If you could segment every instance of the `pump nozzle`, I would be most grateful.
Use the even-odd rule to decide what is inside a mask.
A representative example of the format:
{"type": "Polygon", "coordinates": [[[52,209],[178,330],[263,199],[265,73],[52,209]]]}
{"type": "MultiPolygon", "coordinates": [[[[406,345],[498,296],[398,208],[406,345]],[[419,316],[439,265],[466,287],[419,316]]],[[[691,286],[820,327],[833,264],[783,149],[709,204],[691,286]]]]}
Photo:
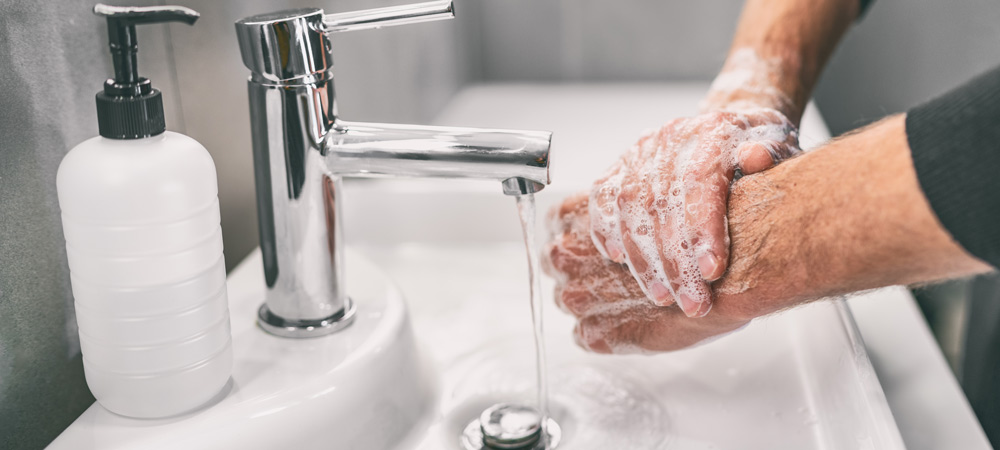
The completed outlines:
{"type": "Polygon", "coordinates": [[[152,136],[162,133],[165,129],[161,96],[159,90],[153,89],[149,80],[139,76],[136,57],[138,50],[135,25],[152,23],[181,22],[192,24],[200,17],[199,13],[189,8],[178,6],[158,6],[148,7],[114,6],[96,4],[92,12],[107,18],[109,45],[113,60],[115,75],[104,82],[104,91],[97,94],[98,118],[101,136],[116,139],[134,139],[152,136]]]}

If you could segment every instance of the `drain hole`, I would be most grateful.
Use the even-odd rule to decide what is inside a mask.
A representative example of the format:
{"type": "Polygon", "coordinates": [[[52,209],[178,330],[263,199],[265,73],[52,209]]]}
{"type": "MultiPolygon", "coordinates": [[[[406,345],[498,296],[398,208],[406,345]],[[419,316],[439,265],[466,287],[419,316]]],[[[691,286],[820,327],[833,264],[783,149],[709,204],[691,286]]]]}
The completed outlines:
{"type": "Polygon", "coordinates": [[[543,427],[541,415],[536,409],[521,405],[501,403],[492,406],[483,411],[481,415],[466,426],[460,439],[463,449],[468,450],[548,450],[555,449],[561,439],[561,429],[553,419],[547,417],[543,427]]]}

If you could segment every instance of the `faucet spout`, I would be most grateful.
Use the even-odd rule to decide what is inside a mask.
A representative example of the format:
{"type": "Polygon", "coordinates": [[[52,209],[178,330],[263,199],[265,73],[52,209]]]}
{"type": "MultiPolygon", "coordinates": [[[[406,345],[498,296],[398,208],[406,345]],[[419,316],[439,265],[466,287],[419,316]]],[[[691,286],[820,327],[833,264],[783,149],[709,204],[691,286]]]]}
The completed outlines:
{"type": "Polygon", "coordinates": [[[349,326],[358,310],[345,291],[341,196],[343,176],[394,176],[492,179],[501,182],[505,195],[522,195],[538,191],[549,183],[549,148],[552,134],[544,132],[345,122],[338,118],[333,80],[329,32],[450,17],[453,11],[450,0],[430,3],[347,14],[325,15],[321,9],[297,9],[253,16],[238,21],[236,26],[243,62],[251,72],[248,84],[259,232],[267,292],[265,301],[258,313],[258,324],[270,334],[295,338],[323,336],[349,326]]]}
{"type": "Polygon", "coordinates": [[[389,176],[493,179],[499,181],[519,179],[539,190],[550,182],[548,169],[551,136],[549,132],[410,125],[338,122],[325,139],[329,167],[335,174],[349,176],[389,176]]]}

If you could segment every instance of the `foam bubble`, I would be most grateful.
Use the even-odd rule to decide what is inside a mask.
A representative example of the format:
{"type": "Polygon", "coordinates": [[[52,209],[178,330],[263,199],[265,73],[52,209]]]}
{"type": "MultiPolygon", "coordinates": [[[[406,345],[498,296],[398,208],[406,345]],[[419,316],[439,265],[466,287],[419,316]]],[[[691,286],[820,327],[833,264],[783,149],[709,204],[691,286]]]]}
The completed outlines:
{"type": "MultiPolygon", "coordinates": [[[[711,293],[700,272],[698,257],[713,249],[712,241],[698,238],[700,231],[713,225],[709,220],[726,220],[719,190],[728,188],[740,158],[739,147],[746,142],[756,142],[776,161],[798,151],[794,139],[794,127],[780,112],[770,109],[759,108],[745,111],[720,111],[670,123],[656,132],[644,135],[591,191],[591,235],[599,252],[608,258],[608,247],[623,251],[626,238],[635,246],[624,254],[626,265],[645,295],[653,299],[651,287],[656,283],[664,286],[675,302],[684,295],[696,302],[710,301],[711,293]],[[675,268],[672,274],[666,270],[667,265],[675,268]]],[[[728,244],[728,233],[722,237],[713,237],[728,244]]]]}
{"type": "Polygon", "coordinates": [[[704,111],[722,108],[733,111],[755,110],[761,106],[758,100],[732,100],[734,93],[741,92],[757,98],[767,98],[787,111],[795,104],[784,92],[777,88],[772,80],[780,79],[784,62],[783,58],[763,58],[752,48],[741,48],[732,52],[727,59],[725,65],[713,82],[700,108],[704,111]]]}

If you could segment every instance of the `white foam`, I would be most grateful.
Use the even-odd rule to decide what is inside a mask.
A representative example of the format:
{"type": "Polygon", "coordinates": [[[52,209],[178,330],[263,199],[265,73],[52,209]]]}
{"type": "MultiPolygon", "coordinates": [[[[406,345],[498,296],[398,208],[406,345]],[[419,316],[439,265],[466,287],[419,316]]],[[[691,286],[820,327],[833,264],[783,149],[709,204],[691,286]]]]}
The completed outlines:
{"type": "MultiPolygon", "coordinates": [[[[795,128],[779,111],[758,107],[754,110],[715,112],[669,123],[656,132],[645,135],[595,185],[590,198],[591,234],[596,247],[603,256],[609,257],[612,248],[621,250],[626,237],[634,243],[637,251],[625,252],[625,262],[645,295],[653,299],[652,286],[657,283],[665,287],[672,298],[660,303],[665,305],[685,295],[697,303],[710,301],[711,293],[701,274],[698,258],[711,250],[711,242],[698,239],[699,231],[710,226],[709,220],[725,220],[724,202],[720,202],[719,190],[728,187],[732,180],[730,176],[740,163],[740,145],[757,142],[776,161],[798,152],[795,128]],[[664,263],[676,266],[677,274],[669,277],[664,263]]],[[[728,247],[728,232],[721,238],[728,247]]]]}
{"type": "Polygon", "coordinates": [[[733,51],[729,56],[724,66],[711,85],[709,91],[701,105],[703,111],[723,108],[732,111],[754,110],[762,106],[757,99],[766,98],[775,105],[787,110],[795,104],[786,94],[774,85],[774,81],[780,78],[783,65],[786,61],[781,58],[763,58],[752,48],[741,48],[733,51]],[[755,99],[739,100],[733,101],[734,94],[738,92],[755,99]]]}

